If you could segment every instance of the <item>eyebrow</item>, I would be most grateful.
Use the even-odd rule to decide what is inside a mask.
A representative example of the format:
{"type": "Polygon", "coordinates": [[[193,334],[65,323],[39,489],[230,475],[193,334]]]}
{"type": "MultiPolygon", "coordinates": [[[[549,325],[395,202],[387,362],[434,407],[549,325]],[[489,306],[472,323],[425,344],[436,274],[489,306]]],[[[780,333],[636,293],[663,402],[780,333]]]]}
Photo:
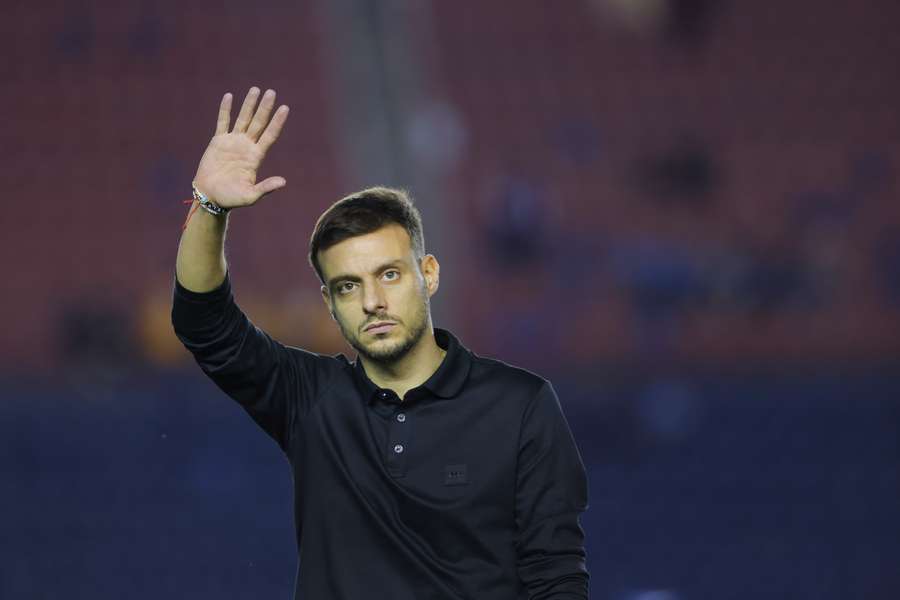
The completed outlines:
{"type": "MultiPolygon", "coordinates": [[[[361,282],[362,280],[359,276],[348,274],[341,274],[329,279],[328,284],[329,289],[333,289],[334,285],[340,282],[346,281],[355,282],[361,282]]],[[[376,267],[372,272],[372,274],[376,274],[390,267],[396,267],[403,266],[403,261],[396,259],[384,263],[376,267]]]]}

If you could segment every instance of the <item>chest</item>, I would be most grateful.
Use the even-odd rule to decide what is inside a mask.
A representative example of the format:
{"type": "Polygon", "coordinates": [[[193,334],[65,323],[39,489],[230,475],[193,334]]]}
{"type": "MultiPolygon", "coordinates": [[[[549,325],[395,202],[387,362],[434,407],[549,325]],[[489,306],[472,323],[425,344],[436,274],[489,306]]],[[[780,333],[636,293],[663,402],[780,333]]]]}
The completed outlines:
{"type": "Polygon", "coordinates": [[[413,403],[363,403],[356,397],[344,397],[337,395],[322,402],[303,428],[300,454],[294,457],[301,469],[294,469],[306,483],[304,495],[315,501],[318,494],[330,502],[352,502],[354,498],[394,511],[401,506],[428,507],[444,515],[466,511],[476,506],[482,511],[496,506],[497,517],[508,514],[514,503],[519,421],[506,399],[491,396],[417,401],[413,403]]]}

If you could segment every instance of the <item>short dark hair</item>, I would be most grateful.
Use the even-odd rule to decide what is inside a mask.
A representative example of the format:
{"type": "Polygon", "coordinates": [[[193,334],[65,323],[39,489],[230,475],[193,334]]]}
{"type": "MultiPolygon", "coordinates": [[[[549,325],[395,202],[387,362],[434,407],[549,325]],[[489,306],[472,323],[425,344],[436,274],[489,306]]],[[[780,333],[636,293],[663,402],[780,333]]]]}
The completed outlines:
{"type": "Polygon", "coordinates": [[[349,238],[374,232],[384,226],[393,223],[402,226],[409,235],[411,246],[417,259],[421,259],[425,254],[423,228],[420,214],[406,190],[401,189],[378,186],[368,188],[345,197],[332,204],[318,219],[310,239],[308,260],[321,282],[326,283],[317,254],[349,238]]]}

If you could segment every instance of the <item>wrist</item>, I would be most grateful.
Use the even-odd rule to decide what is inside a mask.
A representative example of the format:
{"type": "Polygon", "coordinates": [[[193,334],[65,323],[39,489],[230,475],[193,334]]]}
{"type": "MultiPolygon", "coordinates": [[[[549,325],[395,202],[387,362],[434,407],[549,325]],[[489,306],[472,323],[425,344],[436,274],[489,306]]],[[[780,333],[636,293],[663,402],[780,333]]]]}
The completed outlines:
{"type": "Polygon", "coordinates": [[[225,216],[231,209],[220,206],[213,201],[197,187],[196,182],[192,182],[192,195],[194,200],[198,202],[200,207],[211,214],[217,216],[225,216]]]}

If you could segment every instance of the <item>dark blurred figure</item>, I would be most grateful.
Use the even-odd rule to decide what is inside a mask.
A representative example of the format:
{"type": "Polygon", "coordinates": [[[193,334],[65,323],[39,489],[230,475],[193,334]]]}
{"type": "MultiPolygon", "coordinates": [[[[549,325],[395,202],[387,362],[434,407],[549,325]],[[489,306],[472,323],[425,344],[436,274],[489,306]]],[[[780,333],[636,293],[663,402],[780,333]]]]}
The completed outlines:
{"type": "Polygon", "coordinates": [[[485,237],[488,241],[493,257],[499,265],[512,267],[526,265],[538,260],[543,253],[545,242],[546,209],[542,190],[539,186],[527,177],[516,174],[509,174],[503,178],[494,203],[490,206],[485,227],[485,237]]]}
{"type": "Polygon", "coordinates": [[[713,191],[719,181],[719,168],[709,147],[701,141],[689,135],[685,135],[666,149],[639,159],[635,168],[635,174],[638,185],[661,207],[704,208],[710,204],[713,191]]]}

